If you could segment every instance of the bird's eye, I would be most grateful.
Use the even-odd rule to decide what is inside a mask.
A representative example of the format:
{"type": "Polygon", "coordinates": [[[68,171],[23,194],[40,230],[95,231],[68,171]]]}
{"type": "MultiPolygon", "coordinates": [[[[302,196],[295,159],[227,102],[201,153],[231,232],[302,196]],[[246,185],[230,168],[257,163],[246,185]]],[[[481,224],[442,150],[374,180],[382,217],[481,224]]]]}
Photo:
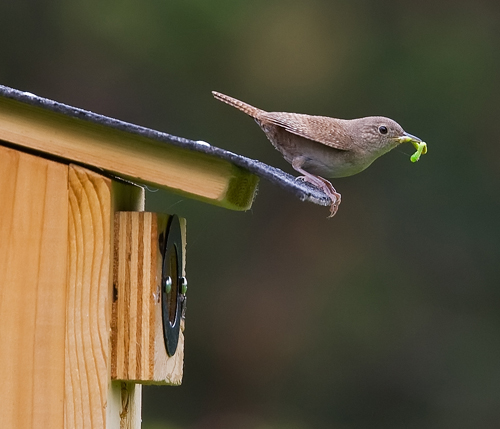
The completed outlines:
{"type": "Polygon", "coordinates": [[[380,126],[378,129],[381,134],[387,134],[388,130],[386,126],[380,126]]]}

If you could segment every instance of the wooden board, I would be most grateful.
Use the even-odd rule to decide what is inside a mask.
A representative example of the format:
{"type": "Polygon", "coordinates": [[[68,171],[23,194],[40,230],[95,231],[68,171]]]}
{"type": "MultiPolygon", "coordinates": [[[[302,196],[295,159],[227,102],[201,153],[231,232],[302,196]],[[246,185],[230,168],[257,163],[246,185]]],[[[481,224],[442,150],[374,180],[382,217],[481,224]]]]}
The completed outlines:
{"type": "MultiPolygon", "coordinates": [[[[180,384],[182,380],[184,349],[184,322],[182,319],[178,345],[174,356],[168,357],[164,343],[161,300],[161,281],[162,256],[159,247],[159,237],[166,226],[170,216],[149,212],[118,212],[115,216],[114,288],[112,335],[113,342],[112,353],[112,379],[135,381],[144,384],[180,384]]],[[[183,231],[183,246],[185,246],[185,225],[184,220],[181,224],[183,231]]],[[[185,263],[183,259],[181,275],[185,275],[185,263]]]]}
{"type": "Polygon", "coordinates": [[[67,328],[66,333],[66,375],[65,416],[67,428],[104,427],[106,420],[106,401],[108,390],[108,373],[109,339],[107,331],[110,321],[109,302],[110,250],[111,180],[81,168],[70,168],[69,173],[69,197],[70,217],[69,232],[70,254],[68,264],[69,272],[67,328]]]}
{"type": "Polygon", "coordinates": [[[75,118],[9,99],[0,97],[0,140],[47,154],[70,162],[79,163],[101,169],[132,181],[170,190],[207,202],[234,210],[246,210],[250,208],[254,198],[258,181],[257,176],[222,159],[171,145],[145,137],[75,118]]]}
{"type": "Polygon", "coordinates": [[[67,166],[52,162],[0,146],[0,378],[2,385],[0,392],[0,428],[62,428],[63,424],[65,314],[68,246],[67,241],[68,227],[67,166]]]}

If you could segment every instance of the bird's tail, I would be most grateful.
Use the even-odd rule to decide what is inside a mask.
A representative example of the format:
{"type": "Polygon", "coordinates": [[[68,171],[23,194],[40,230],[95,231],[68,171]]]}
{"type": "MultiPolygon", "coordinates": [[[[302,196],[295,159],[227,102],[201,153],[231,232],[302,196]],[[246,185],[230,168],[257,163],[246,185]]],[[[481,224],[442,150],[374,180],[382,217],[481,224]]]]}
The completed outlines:
{"type": "Polygon", "coordinates": [[[255,118],[264,111],[239,100],[234,98],[215,91],[212,91],[213,96],[218,100],[230,105],[242,111],[252,117],[255,118]]]}

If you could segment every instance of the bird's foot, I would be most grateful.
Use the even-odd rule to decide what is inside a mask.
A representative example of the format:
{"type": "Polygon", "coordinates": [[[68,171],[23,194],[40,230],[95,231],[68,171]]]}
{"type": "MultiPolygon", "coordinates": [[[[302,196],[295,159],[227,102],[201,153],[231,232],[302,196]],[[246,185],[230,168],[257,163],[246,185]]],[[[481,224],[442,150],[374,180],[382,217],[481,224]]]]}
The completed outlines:
{"type": "Polygon", "coordinates": [[[310,183],[319,188],[328,196],[331,201],[330,210],[330,215],[326,218],[332,218],[337,213],[339,206],[341,202],[341,194],[337,192],[331,183],[327,180],[319,176],[307,175],[297,177],[298,180],[302,180],[306,182],[310,183]]]}

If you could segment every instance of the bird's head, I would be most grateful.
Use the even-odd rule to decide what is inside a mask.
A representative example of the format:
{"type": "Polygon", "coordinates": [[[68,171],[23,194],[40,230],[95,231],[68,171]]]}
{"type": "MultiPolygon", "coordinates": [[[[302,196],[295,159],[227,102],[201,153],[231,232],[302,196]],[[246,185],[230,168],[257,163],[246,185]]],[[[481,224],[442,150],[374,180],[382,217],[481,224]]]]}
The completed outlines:
{"type": "Polygon", "coordinates": [[[411,158],[413,162],[417,161],[421,154],[427,153],[427,145],[419,138],[404,131],[402,127],[395,121],[385,117],[375,116],[357,119],[355,124],[358,144],[366,145],[369,150],[376,152],[378,156],[391,150],[402,143],[411,143],[417,151],[411,158]]]}

